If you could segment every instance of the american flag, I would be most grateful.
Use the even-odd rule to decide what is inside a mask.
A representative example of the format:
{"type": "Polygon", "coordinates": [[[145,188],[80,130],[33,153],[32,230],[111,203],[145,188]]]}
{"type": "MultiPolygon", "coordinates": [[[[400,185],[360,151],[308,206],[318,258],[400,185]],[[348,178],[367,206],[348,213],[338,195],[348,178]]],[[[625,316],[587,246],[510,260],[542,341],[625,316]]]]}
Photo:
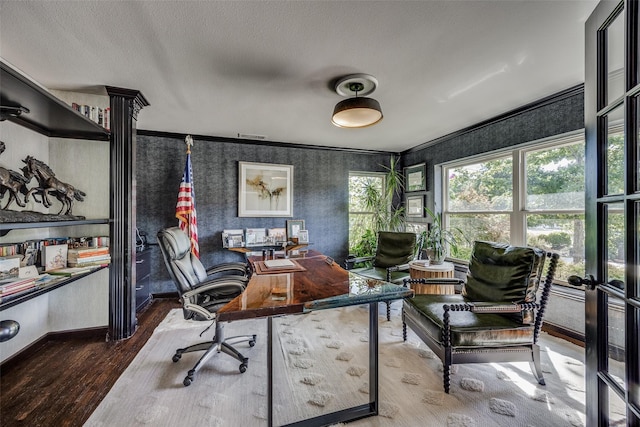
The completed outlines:
{"type": "Polygon", "coordinates": [[[178,199],[176,207],[176,217],[179,221],[179,227],[186,232],[190,239],[191,243],[191,251],[195,256],[199,258],[199,252],[196,209],[195,202],[195,197],[193,183],[193,175],[189,150],[187,154],[185,169],[180,186],[178,195],[178,199]]]}

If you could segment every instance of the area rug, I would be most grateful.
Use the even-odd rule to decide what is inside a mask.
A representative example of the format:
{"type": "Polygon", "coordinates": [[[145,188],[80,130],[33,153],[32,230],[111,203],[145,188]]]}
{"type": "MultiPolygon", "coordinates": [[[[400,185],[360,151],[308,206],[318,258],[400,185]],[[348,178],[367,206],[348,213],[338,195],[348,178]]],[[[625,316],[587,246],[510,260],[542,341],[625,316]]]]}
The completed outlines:
{"type": "MultiPolygon", "coordinates": [[[[451,394],[443,393],[441,362],[410,330],[407,342],[402,340],[401,302],[393,302],[391,321],[386,321],[384,305],[380,305],[379,338],[379,383],[380,415],[350,423],[349,426],[402,427],[435,426],[582,426],[584,422],[584,352],[582,348],[543,333],[541,338],[542,366],[547,386],[537,385],[528,363],[484,364],[453,366],[451,394]]],[[[171,359],[176,349],[204,340],[198,336],[207,326],[199,322],[184,321],[181,310],[173,310],[156,329],[152,336],[88,420],[85,426],[213,426],[246,427],[267,425],[266,319],[231,322],[225,325],[225,336],[249,333],[258,334],[257,344],[251,349],[245,342],[236,346],[250,360],[248,369],[243,375],[239,371],[239,362],[224,354],[217,354],[196,374],[194,382],[187,388],[182,383],[187,371],[194,365],[201,352],[186,354],[175,364],[171,359]]],[[[359,306],[274,318],[274,425],[281,425],[368,402],[368,306],[359,306]]]]}

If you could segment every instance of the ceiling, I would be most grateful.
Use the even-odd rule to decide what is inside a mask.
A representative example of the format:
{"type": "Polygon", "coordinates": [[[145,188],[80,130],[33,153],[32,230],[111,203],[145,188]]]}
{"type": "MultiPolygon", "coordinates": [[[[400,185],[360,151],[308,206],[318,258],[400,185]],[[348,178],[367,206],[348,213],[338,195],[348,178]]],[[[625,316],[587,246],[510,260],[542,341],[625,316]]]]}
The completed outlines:
{"type": "Polygon", "coordinates": [[[150,104],[138,115],[138,129],[232,138],[241,134],[262,136],[269,141],[400,152],[584,82],[584,24],[597,2],[593,0],[575,1],[112,1],[0,1],[0,57],[49,89],[88,91],[106,85],[140,90],[150,104]],[[353,72],[375,75],[380,85],[371,96],[381,103],[384,119],[377,125],[359,130],[333,127],[330,118],[334,105],[344,99],[333,91],[333,80],[353,72]]]}

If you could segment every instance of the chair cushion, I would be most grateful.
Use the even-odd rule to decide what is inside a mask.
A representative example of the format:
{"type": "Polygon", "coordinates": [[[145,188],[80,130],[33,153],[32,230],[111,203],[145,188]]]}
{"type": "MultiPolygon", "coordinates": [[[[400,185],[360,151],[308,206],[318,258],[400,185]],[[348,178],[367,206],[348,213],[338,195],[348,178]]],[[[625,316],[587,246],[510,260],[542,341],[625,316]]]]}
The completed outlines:
{"type": "Polygon", "coordinates": [[[416,247],[416,237],[415,233],[399,232],[386,232],[382,231],[378,233],[378,240],[374,264],[375,267],[385,268],[398,265],[406,264],[413,260],[416,247]]]}
{"type": "MultiPolygon", "coordinates": [[[[349,270],[349,271],[359,275],[374,279],[385,281],[387,280],[387,272],[386,268],[372,267],[365,267],[349,270]]],[[[397,271],[391,273],[391,282],[393,283],[402,285],[405,278],[409,278],[410,276],[409,272],[405,271],[397,271]]]]}
{"type": "Polygon", "coordinates": [[[517,247],[499,243],[475,241],[466,281],[461,293],[471,301],[508,302],[534,302],[539,283],[545,258],[545,252],[539,249],[528,247],[517,247]]]}
{"type": "MultiPolygon", "coordinates": [[[[534,326],[524,325],[513,318],[497,314],[477,314],[470,312],[450,312],[451,345],[455,347],[483,347],[530,344],[533,342],[534,326]]],[[[469,301],[461,295],[442,295],[422,294],[404,300],[403,305],[404,315],[409,317],[418,323],[423,331],[442,344],[444,324],[442,320],[444,311],[443,304],[460,304],[469,301]]]]}

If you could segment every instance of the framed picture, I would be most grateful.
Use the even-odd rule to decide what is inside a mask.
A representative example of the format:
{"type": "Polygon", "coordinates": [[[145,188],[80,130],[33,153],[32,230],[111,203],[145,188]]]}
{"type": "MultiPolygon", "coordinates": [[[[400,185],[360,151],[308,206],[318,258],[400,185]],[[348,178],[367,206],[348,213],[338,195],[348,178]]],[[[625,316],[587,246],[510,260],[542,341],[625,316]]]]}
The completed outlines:
{"type": "Polygon", "coordinates": [[[414,196],[407,196],[406,201],[406,216],[415,218],[416,217],[424,217],[424,195],[416,195],[414,196]]]}
{"type": "Polygon", "coordinates": [[[303,220],[287,220],[286,222],[287,234],[287,239],[295,238],[299,238],[299,234],[301,230],[305,230],[305,221],[303,220]]]}
{"type": "Polygon", "coordinates": [[[292,217],[293,191],[293,165],[288,165],[242,162],[239,163],[238,217],[292,217]]]}
{"type": "Polygon", "coordinates": [[[426,191],[426,164],[423,163],[405,168],[405,189],[407,192],[420,191],[426,191]]]}
{"type": "Polygon", "coordinates": [[[298,235],[299,243],[309,243],[309,237],[308,230],[299,230],[298,235]]]}

